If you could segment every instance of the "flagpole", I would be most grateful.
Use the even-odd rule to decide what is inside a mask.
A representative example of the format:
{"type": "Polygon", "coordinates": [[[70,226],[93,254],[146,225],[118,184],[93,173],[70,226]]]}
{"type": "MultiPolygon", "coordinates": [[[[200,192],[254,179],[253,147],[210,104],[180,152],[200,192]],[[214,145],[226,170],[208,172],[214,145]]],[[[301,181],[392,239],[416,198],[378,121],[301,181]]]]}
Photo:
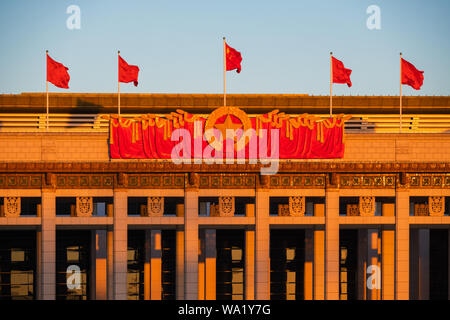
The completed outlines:
{"type": "MultiPolygon", "coordinates": [[[[120,80],[119,76],[120,72],[119,61],[118,62],[118,115],[120,118],[120,80]]],[[[118,52],[118,59],[120,56],[120,49],[118,52]]]]}
{"type": "Polygon", "coordinates": [[[226,105],[226,39],[227,38],[223,37],[223,57],[224,55],[223,61],[224,65],[223,66],[223,79],[224,85],[223,83],[224,89],[224,108],[226,105]]]}
{"type": "Polygon", "coordinates": [[[400,126],[399,130],[401,134],[402,131],[402,54],[400,51],[400,126]]]}
{"type": "Polygon", "coordinates": [[[46,50],[46,63],[47,67],[46,74],[47,74],[46,81],[46,131],[48,131],[49,127],[49,103],[48,86],[48,50],[46,50]]]}
{"type": "Polygon", "coordinates": [[[332,117],[332,88],[333,74],[332,57],[333,53],[331,51],[330,53],[330,117],[332,117]]]}

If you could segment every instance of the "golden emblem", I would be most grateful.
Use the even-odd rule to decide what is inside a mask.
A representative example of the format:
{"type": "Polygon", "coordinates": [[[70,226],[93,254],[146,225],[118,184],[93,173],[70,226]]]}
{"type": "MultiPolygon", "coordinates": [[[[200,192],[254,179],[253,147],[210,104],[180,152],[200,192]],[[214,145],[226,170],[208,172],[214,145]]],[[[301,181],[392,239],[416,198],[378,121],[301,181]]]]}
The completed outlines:
{"type": "Polygon", "coordinates": [[[242,129],[243,133],[238,142],[235,136],[235,147],[237,151],[241,150],[243,148],[247,145],[249,141],[249,137],[244,134],[250,129],[252,129],[251,121],[245,112],[240,109],[236,107],[220,107],[214,111],[209,115],[207,120],[205,124],[205,135],[208,142],[215,150],[221,151],[223,147],[223,143],[218,142],[216,138],[210,129],[217,129],[221,132],[222,140],[226,135],[226,130],[234,130],[242,129]],[[230,115],[233,115],[241,121],[241,124],[233,123],[230,115]],[[217,120],[226,115],[226,118],[223,124],[216,124],[217,120]]]}

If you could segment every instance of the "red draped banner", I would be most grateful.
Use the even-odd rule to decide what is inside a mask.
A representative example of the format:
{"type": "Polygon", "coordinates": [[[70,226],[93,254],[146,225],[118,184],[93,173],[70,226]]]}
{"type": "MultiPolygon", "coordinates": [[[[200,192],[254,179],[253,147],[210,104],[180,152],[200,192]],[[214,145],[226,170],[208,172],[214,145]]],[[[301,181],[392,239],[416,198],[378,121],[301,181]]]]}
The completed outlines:
{"type": "Polygon", "coordinates": [[[238,152],[245,152],[245,159],[263,158],[272,155],[278,149],[278,159],[323,159],[342,158],[344,154],[344,123],[351,116],[336,115],[328,119],[323,119],[307,114],[295,116],[280,113],[276,110],[262,115],[249,116],[239,108],[231,107],[223,107],[217,109],[209,115],[195,115],[179,110],[166,115],[147,114],[133,119],[127,119],[114,115],[110,115],[110,157],[114,159],[171,159],[177,145],[184,149],[184,158],[195,159],[238,157],[238,152]],[[223,144],[219,144],[221,136],[225,137],[227,133],[226,129],[238,130],[236,138],[226,139],[223,144]],[[208,131],[213,133],[210,137],[204,137],[208,131]]]}

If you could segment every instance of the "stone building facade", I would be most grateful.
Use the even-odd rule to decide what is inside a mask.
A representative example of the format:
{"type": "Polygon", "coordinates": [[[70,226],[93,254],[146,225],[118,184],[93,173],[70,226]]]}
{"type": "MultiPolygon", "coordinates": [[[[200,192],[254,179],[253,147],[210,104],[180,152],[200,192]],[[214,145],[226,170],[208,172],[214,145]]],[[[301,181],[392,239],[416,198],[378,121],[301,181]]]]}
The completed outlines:
{"type": "MultiPolygon", "coordinates": [[[[446,115],[450,110],[450,99],[446,97],[405,97],[404,112],[408,120],[400,133],[391,125],[398,111],[396,97],[334,97],[334,111],[353,116],[345,127],[345,156],[341,159],[299,160],[280,160],[278,174],[260,175],[261,164],[175,164],[169,160],[137,160],[109,159],[108,126],[99,120],[100,115],[114,113],[115,95],[89,94],[51,95],[51,128],[45,129],[44,96],[40,94],[0,95],[0,299],[155,299],[300,299],[313,300],[364,299],[369,300],[448,299],[450,295],[450,124],[446,115]]],[[[180,108],[193,113],[208,114],[221,103],[220,95],[123,95],[121,105],[123,117],[149,113],[169,113],[180,108]]],[[[327,98],[304,95],[230,95],[226,101],[252,115],[276,109],[293,114],[327,114],[327,98]]]]}

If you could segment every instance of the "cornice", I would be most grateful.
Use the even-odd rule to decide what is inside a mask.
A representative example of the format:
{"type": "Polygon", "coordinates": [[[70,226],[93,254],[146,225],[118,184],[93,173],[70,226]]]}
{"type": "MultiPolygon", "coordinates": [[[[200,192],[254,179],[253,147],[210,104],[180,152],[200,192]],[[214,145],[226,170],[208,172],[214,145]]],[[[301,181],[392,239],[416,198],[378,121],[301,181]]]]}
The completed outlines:
{"type": "MultiPolygon", "coordinates": [[[[192,172],[201,173],[259,173],[263,166],[259,164],[183,164],[177,165],[169,161],[117,161],[113,162],[0,162],[0,173],[95,173],[117,173],[121,172],[126,173],[188,173],[192,172]]],[[[295,162],[283,161],[279,163],[279,168],[278,173],[393,173],[424,173],[428,172],[439,173],[450,173],[450,162],[337,162],[331,161],[314,161],[295,162]]]]}

